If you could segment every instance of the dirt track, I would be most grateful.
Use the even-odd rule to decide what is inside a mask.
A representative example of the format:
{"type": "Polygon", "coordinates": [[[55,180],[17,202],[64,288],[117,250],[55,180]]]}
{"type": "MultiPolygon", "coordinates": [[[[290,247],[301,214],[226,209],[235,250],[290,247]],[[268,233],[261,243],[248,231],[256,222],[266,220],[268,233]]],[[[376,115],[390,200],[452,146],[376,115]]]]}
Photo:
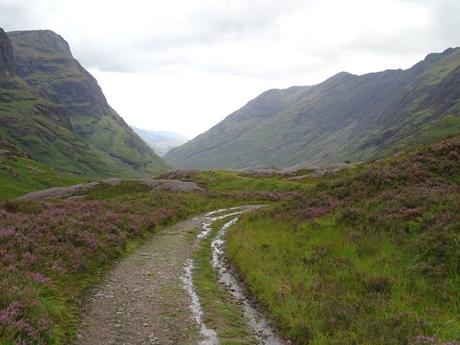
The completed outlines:
{"type": "MultiPolygon", "coordinates": [[[[191,301],[190,295],[184,288],[183,276],[184,268],[191,259],[195,243],[200,240],[197,236],[203,224],[210,219],[203,215],[164,229],[150,241],[118,264],[109,274],[88,302],[87,309],[77,336],[76,345],[102,345],[115,344],[119,345],[186,344],[197,344],[203,341],[198,325],[190,309],[191,301]]],[[[220,210],[217,216],[235,211],[231,210],[220,210]]],[[[248,207],[243,210],[249,210],[254,207],[248,207]]]]}

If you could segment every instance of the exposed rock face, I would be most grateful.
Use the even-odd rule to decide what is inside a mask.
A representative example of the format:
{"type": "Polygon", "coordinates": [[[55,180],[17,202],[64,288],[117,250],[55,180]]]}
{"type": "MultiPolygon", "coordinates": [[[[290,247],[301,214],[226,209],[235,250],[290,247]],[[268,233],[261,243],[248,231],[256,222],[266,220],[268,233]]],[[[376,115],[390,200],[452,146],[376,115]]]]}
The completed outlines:
{"type": "Polygon", "coordinates": [[[94,113],[102,112],[104,108],[109,108],[107,101],[95,78],[85,70],[73,56],[68,43],[59,35],[49,30],[39,30],[37,31],[20,31],[8,32],[8,36],[13,44],[16,63],[15,70],[17,74],[39,89],[48,98],[54,102],[68,107],[69,112],[90,111],[94,113]],[[37,71],[56,78],[43,79],[43,75],[37,75],[37,71]]]}
{"type": "Polygon", "coordinates": [[[0,27],[0,73],[6,73],[4,72],[13,73],[14,69],[13,49],[10,41],[4,30],[0,27]]]}

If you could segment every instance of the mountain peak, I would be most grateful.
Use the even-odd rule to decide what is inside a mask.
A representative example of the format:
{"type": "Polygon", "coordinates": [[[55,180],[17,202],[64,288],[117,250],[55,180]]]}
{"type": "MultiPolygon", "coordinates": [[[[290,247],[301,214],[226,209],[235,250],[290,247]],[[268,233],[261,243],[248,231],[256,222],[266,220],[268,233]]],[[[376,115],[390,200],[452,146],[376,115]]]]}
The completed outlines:
{"type": "Polygon", "coordinates": [[[338,73],[324,81],[323,83],[328,83],[326,84],[333,83],[339,83],[352,78],[357,77],[357,76],[348,72],[343,71],[343,72],[338,73]]]}
{"type": "Polygon", "coordinates": [[[8,37],[5,32],[1,27],[0,30],[0,73],[7,72],[13,72],[14,70],[14,62],[13,51],[11,43],[8,37]]]}
{"type": "Polygon", "coordinates": [[[427,55],[423,61],[423,63],[435,63],[439,61],[441,59],[447,57],[460,51],[460,48],[449,48],[439,53],[431,53],[427,55]]]}
{"type": "Polygon", "coordinates": [[[18,41],[20,47],[22,42],[25,47],[32,47],[38,51],[45,53],[59,53],[67,55],[72,56],[69,44],[67,42],[63,37],[54,32],[50,30],[31,30],[29,31],[16,31],[8,32],[9,37],[18,41]]]}

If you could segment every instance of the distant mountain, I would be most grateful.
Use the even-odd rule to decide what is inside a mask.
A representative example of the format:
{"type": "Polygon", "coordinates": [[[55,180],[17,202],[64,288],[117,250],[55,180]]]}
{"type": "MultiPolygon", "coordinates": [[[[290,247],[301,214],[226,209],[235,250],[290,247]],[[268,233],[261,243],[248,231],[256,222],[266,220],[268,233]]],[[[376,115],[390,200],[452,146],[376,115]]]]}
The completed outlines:
{"type": "Polygon", "coordinates": [[[145,141],[155,152],[161,156],[165,155],[168,152],[175,147],[179,146],[185,143],[190,139],[178,133],[163,131],[152,131],[139,128],[131,126],[135,133],[145,141]]]}
{"type": "Polygon", "coordinates": [[[18,31],[6,33],[1,29],[0,34],[0,136],[10,141],[34,159],[58,169],[86,176],[129,176],[161,173],[168,169],[167,165],[144,143],[109,105],[95,79],[79,63],[72,55],[68,44],[62,37],[51,31],[18,31]]]}
{"type": "Polygon", "coordinates": [[[389,155],[411,146],[432,141],[460,131],[460,47],[437,54],[431,54],[408,70],[391,70],[359,76],[346,73],[340,73],[318,85],[291,88],[283,90],[270,90],[262,94],[209,130],[187,143],[166,153],[165,158],[177,167],[205,169],[212,168],[254,169],[268,166],[287,167],[305,164],[330,163],[371,160],[389,155]]]}

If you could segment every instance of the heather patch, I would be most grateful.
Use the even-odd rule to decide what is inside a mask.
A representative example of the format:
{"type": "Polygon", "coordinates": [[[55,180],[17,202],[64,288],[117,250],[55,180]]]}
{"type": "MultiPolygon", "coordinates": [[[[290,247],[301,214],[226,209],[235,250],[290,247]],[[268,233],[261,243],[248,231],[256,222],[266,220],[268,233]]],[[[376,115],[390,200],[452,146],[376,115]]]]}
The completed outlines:
{"type": "Polygon", "coordinates": [[[161,228],[185,218],[208,210],[234,206],[243,202],[264,203],[291,197],[290,192],[266,192],[249,189],[240,192],[218,191],[209,188],[206,183],[201,183],[206,190],[185,193],[160,190],[152,191],[143,184],[135,181],[125,181],[115,185],[99,185],[77,200],[60,200],[35,202],[9,200],[0,205],[0,343],[5,344],[67,344],[73,339],[80,312],[81,301],[88,288],[99,282],[103,272],[115,262],[136,248],[161,228]]]}
{"type": "Polygon", "coordinates": [[[411,154],[372,164],[367,168],[352,174],[339,174],[325,179],[309,190],[271,209],[259,211],[257,215],[246,216],[229,231],[228,252],[250,289],[271,315],[283,335],[297,344],[341,344],[345,343],[368,344],[459,344],[460,338],[460,279],[460,188],[458,183],[460,176],[460,138],[454,138],[411,154]]]}

